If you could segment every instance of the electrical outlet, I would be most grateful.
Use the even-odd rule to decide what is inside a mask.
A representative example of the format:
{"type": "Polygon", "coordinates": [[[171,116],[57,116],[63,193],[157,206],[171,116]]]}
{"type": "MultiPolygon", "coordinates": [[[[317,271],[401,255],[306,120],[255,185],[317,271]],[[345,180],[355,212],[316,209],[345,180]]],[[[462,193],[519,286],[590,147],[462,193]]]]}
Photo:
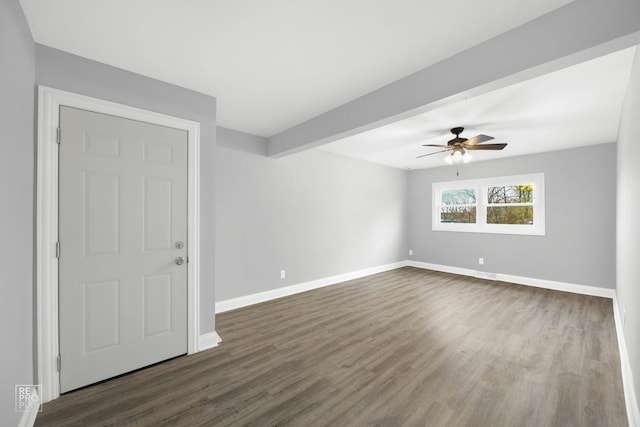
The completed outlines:
{"type": "Polygon", "coordinates": [[[286,270],[280,270],[280,279],[285,279],[286,277],[286,270]]]}
{"type": "Polygon", "coordinates": [[[480,257],[478,260],[479,265],[484,265],[484,258],[480,257]]]}
{"type": "Polygon", "coordinates": [[[410,256],[413,255],[413,252],[410,248],[409,253],[410,256]]]}

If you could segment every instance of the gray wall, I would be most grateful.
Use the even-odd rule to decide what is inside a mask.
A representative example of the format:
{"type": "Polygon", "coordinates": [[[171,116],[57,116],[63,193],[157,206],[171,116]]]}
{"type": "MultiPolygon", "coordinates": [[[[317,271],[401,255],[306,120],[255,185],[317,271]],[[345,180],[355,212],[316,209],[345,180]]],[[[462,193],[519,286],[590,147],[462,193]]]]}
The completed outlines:
{"type": "Polygon", "coordinates": [[[431,183],[439,181],[456,180],[455,167],[450,166],[409,172],[409,213],[410,247],[413,251],[413,260],[476,270],[600,287],[611,288],[615,287],[615,185],[616,149],[614,143],[462,165],[460,169],[460,179],[479,178],[541,172],[545,174],[546,236],[531,236],[431,231],[431,183]],[[478,257],[485,257],[485,266],[478,265],[478,257]]]}
{"type": "Polygon", "coordinates": [[[0,5],[0,143],[2,147],[0,158],[0,235],[4,241],[0,248],[0,269],[2,276],[0,287],[0,335],[3,341],[0,356],[0,425],[16,425],[21,414],[14,411],[14,386],[18,384],[32,384],[34,380],[33,338],[34,334],[34,281],[33,268],[34,260],[33,239],[34,217],[34,101],[35,58],[33,40],[17,0],[1,0],[0,5]]]}
{"type": "Polygon", "coordinates": [[[200,122],[201,126],[201,225],[201,245],[200,334],[214,331],[215,274],[213,267],[214,263],[215,233],[213,217],[214,209],[215,174],[212,167],[215,163],[216,123],[216,99],[212,97],[70,54],[41,45],[36,45],[36,84],[47,86],[111,101],[200,122]]]}
{"type": "Polygon", "coordinates": [[[400,170],[372,164],[317,150],[312,150],[283,158],[274,159],[234,149],[221,137],[216,163],[217,185],[216,219],[217,237],[216,260],[216,296],[219,301],[303,282],[404,260],[407,254],[406,213],[406,172],[400,170]],[[286,269],[286,279],[280,280],[280,269],[286,269]]]}
{"type": "Polygon", "coordinates": [[[618,139],[617,212],[617,300],[621,315],[626,308],[625,322],[623,328],[635,384],[636,397],[640,399],[640,265],[638,261],[640,257],[640,190],[640,145],[638,141],[640,134],[640,53],[637,49],[622,115],[618,139]]]}

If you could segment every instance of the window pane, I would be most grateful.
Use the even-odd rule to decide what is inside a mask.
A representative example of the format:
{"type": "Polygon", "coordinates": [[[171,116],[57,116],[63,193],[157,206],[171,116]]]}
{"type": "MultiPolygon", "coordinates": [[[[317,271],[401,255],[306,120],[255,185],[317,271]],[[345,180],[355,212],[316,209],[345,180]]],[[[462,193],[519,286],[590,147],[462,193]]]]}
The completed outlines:
{"type": "Polygon", "coordinates": [[[460,206],[443,206],[441,210],[440,221],[442,223],[476,223],[476,207],[460,206]]]}
{"type": "Polygon", "coordinates": [[[494,187],[488,187],[488,202],[491,204],[514,203],[529,203],[533,202],[533,185],[529,184],[523,184],[519,185],[506,186],[494,187]]]}
{"type": "Polygon", "coordinates": [[[505,206],[503,207],[487,207],[487,224],[533,224],[533,206],[505,206]]]}
{"type": "Polygon", "coordinates": [[[457,190],[446,190],[442,191],[442,205],[459,205],[476,204],[476,189],[459,189],[457,190]]]}

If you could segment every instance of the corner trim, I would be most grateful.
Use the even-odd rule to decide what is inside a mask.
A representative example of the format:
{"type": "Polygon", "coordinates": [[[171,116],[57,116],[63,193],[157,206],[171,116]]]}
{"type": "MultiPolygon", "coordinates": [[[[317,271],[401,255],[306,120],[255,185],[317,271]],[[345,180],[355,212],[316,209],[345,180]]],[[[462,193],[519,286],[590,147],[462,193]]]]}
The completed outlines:
{"type": "MultiPolygon", "coordinates": [[[[549,280],[497,273],[494,280],[522,285],[537,287],[547,289],[608,298],[615,299],[615,289],[596,287],[549,280]]],[[[462,275],[487,279],[487,277],[480,277],[478,271],[469,269],[415,261],[407,261],[408,266],[462,275]]],[[[485,275],[492,273],[484,273],[485,275]]]]}
{"type": "Polygon", "coordinates": [[[625,339],[617,297],[613,297],[613,309],[621,366],[621,370],[624,394],[629,427],[636,427],[640,426],[640,411],[634,385],[634,381],[625,339]]]}
{"type": "Polygon", "coordinates": [[[214,331],[209,333],[205,334],[199,336],[198,345],[198,351],[206,350],[217,347],[222,341],[222,338],[218,335],[216,331],[214,331]]]}
{"type": "MultiPolygon", "coordinates": [[[[41,407],[42,401],[39,407],[33,408],[28,411],[23,412],[21,417],[18,422],[17,427],[34,427],[36,419],[41,407]]],[[[32,388],[32,393],[37,394],[37,388],[32,388]]],[[[43,396],[38,396],[41,401],[42,397],[43,396]]]]}
{"type": "Polygon", "coordinates": [[[359,278],[374,274],[391,270],[406,266],[406,261],[398,262],[374,267],[343,274],[328,277],[270,290],[239,297],[216,302],[215,307],[216,314],[271,300],[319,288],[324,287],[359,278]]]}
{"type": "Polygon", "coordinates": [[[200,231],[199,204],[199,176],[200,124],[197,122],[61,90],[38,85],[36,213],[36,284],[37,342],[37,367],[38,383],[42,385],[41,403],[47,402],[59,397],[60,391],[56,360],[59,353],[58,296],[58,261],[55,255],[55,244],[58,240],[58,147],[56,140],[60,106],[68,106],[187,131],[188,159],[187,197],[188,203],[188,253],[189,257],[187,283],[187,354],[198,352],[199,330],[200,285],[199,281],[200,259],[199,237],[200,231]]]}

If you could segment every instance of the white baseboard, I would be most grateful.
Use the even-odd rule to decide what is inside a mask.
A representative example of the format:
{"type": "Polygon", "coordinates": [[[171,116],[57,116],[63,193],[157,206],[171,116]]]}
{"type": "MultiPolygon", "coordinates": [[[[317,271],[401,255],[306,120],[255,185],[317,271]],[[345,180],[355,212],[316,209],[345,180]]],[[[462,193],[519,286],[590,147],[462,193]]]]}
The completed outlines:
{"type": "Polygon", "coordinates": [[[408,261],[407,265],[420,268],[450,273],[495,280],[523,285],[574,293],[609,298],[613,299],[615,296],[615,289],[606,288],[568,283],[549,280],[497,273],[487,273],[469,269],[415,261],[408,261]]]}
{"type": "Polygon", "coordinates": [[[629,427],[640,427],[640,411],[634,385],[633,374],[631,370],[631,366],[626,344],[617,298],[614,297],[613,306],[614,316],[620,356],[621,366],[621,370],[626,407],[629,427]]]}
{"type": "Polygon", "coordinates": [[[201,351],[213,348],[218,346],[222,341],[221,337],[216,333],[218,332],[215,331],[205,334],[199,336],[198,343],[198,350],[201,351]]]}
{"type": "Polygon", "coordinates": [[[413,267],[431,270],[449,273],[462,275],[476,277],[476,271],[474,270],[464,268],[435,264],[417,261],[409,260],[406,265],[413,267]]]}
{"type": "Polygon", "coordinates": [[[406,266],[410,266],[437,271],[495,280],[549,289],[601,297],[614,298],[615,294],[614,289],[583,285],[497,273],[487,273],[469,269],[410,260],[398,262],[338,275],[257,293],[216,302],[215,307],[216,314],[243,307],[331,285],[406,266]]]}
{"type": "MultiPolygon", "coordinates": [[[[16,427],[33,427],[34,425],[41,406],[36,407],[32,408],[27,411],[23,412],[21,417],[16,427]]],[[[33,387],[32,392],[34,394],[39,395],[37,389],[33,387]]],[[[42,396],[37,396],[41,399],[42,396]]]]}
{"type": "Polygon", "coordinates": [[[592,286],[582,285],[556,281],[541,279],[530,278],[504,274],[498,274],[498,279],[496,280],[524,285],[579,294],[602,297],[613,299],[615,296],[615,289],[592,286]]]}
{"type": "Polygon", "coordinates": [[[291,295],[359,278],[374,274],[391,270],[406,266],[406,260],[401,262],[393,263],[329,277],[297,284],[280,288],[216,302],[215,307],[216,314],[247,306],[291,295]]]}

